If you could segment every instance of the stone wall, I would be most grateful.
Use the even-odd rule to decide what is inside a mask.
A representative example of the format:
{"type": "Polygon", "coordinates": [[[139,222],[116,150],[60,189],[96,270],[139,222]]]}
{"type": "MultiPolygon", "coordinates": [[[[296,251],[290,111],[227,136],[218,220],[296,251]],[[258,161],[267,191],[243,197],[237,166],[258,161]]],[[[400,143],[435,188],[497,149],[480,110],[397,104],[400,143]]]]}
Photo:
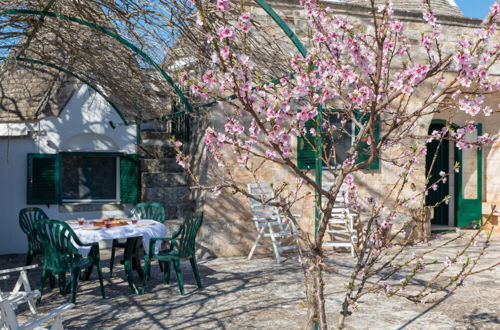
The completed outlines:
{"type": "Polygon", "coordinates": [[[183,170],[177,163],[175,159],[175,150],[164,133],[160,132],[150,132],[146,131],[141,133],[143,142],[137,146],[137,153],[141,159],[141,202],[160,202],[165,208],[167,219],[174,219],[181,218],[187,214],[194,211],[195,205],[193,197],[188,185],[188,179],[186,174],[183,170]]]}
{"type": "MultiPolygon", "coordinates": [[[[247,254],[256,236],[256,231],[252,221],[248,202],[246,198],[240,195],[235,195],[225,189],[220,196],[214,197],[209,193],[201,199],[199,205],[205,213],[204,233],[199,241],[207,255],[226,256],[247,254]]],[[[355,174],[355,180],[360,190],[362,203],[366,204],[367,197],[382,197],[395,184],[400,168],[381,161],[380,170],[367,170],[355,174]]],[[[483,203],[500,205],[500,178],[495,172],[500,161],[500,144],[496,143],[493,147],[484,149],[483,192],[483,203]]],[[[478,20],[459,17],[443,17],[441,21],[445,39],[443,49],[453,49],[461,34],[472,35],[479,24],[478,20]]],[[[307,48],[307,26],[300,8],[293,2],[269,1],[302,40],[307,48]]],[[[196,143],[199,149],[193,160],[197,175],[201,178],[204,185],[212,185],[222,175],[222,171],[207,160],[205,152],[202,138],[198,137],[196,143]]],[[[264,169],[259,172],[258,182],[268,182],[278,185],[285,182],[295,183],[295,176],[287,170],[273,163],[267,163],[264,169]]],[[[349,15],[349,22],[356,26],[369,26],[369,18],[365,8],[354,5],[339,5],[331,3],[337,13],[349,15]]],[[[295,212],[302,215],[300,221],[302,229],[312,234],[314,226],[313,194],[297,203],[295,212]]],[[[406,20],[407,29],[411,34],[411,44],[418,45],[420,38],[420,33],[428,27],[422,23],[421,14],[406,12],[397,12],[401,19],[406,20]]],[[[409,188],[404,191],[405,195],[410,196],[417,190],[421,191],[425,184],[425,156],[419,158],[419,165],[410,178],[409,188]]],[[[206,115],[204,124],[221,129],[224,124],[224,110],[214,107],[206,115]]],[[[483,123],[484,132],[499,133],[500,116],[498,112],[490,117],[479,117],[479,121],[483,123]]],[[[256,181],[249,173],[235,163],[230,170],[239,184],[243,185],[256,181]]],[[[413,133],[425,135],[432,120],[449,118],[449,114],[442,113],[433,117],[429,116],[422,119],[413,133]]],[[[275,22],[258,7],[254,7],[249,9],[259,22],[272,26],[275,22]]],[[[453,117],[453,122],[458,125],[464,125],[468,119],[460,114],[453,117]]],[[[499,96],[495,95],[488,98],[487,102],[496,110],[499,96]]],[[[425,53],[413,50],[415,58],[422,59],[425,53]]],[[[498,64],[493,71],[497,76],[500,72],[498,64]]],[[[416,106],[420,100],[416,99],[409,107],[416,106]]],[[[420,141],[418,146],[423,147],[425,142],[420,141]]],[[[324,182],[330,179],[325,175],[324,182]]],[[[267,252],[258,249],[257,253],[267,252]]],[[[276,28],[276,34],[282,32],[276,28]]],[[[416,141],[407,141],[410,145],[416,141]]],[[[385,150],[386,154],[392,150],[385,150]]]]}

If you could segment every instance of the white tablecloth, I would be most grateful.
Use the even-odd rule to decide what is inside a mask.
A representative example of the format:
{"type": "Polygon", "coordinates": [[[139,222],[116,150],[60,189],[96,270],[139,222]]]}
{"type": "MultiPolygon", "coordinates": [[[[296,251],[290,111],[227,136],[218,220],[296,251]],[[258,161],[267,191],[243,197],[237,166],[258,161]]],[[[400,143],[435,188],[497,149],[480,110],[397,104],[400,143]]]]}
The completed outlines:
{"type": "MultiPolygon", "coordinates": [[[[143,236],[143,246],[146,253],[149,253],[149,239],[155,237],[164,237],[167,235],[168,231],[167,227],[160,223],[153,220],[139,220],[137,224],[149,224],[147,225],[135,225],[131,224],[124,226],[120,226],[109,228],[101,228],[97,230],[86,230],[81,227],[90,227],[93,225],[87,224],[82,226],[71,224],[70,225],[82,243],[91,243],[98,242],[103,240],[124,239],[131,237],[143,236]]],[[[89,253],[90,249],[89,247],[82,247],[78,249],[81,254],[85,256],[89,253]]],[[[155,246],[156,253],[158,252],[161,244],[161,242],[157,242],[155,246]]]]}

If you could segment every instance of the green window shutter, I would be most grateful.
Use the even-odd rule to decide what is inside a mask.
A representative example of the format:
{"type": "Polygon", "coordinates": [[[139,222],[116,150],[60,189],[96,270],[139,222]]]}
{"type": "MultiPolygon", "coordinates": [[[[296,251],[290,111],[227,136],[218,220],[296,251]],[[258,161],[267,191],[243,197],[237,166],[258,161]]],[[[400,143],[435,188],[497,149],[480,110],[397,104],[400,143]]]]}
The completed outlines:
{"type": "Polygon", "coordinates": [[[134,204],[138,202],[139,192],[139,158],[137,154],[130,154],[128,155],[122,155],[120,158],[120,195],[121,203],[128,204],[134,204]]]}
{"type": "Polygon", "coordinates": [[[28,156],[28,175],[27,198],[27,204],[57,204],[60,200],[60,168],[59,155],[55,154],[34,154],[30,153],[28,156]]]}
{"type": "Polygon", "coordinates": [[[310,120],[305,123],[305,127],[308,132],[306,135],[307,141],[301,136],[298,137],[297,146],[297,165],[299,169],[313,169],[315,166],[316,152],[311,145],[312,143],[313,147],[316,143],[316,138],[311,134],[309,132],[310,128],[314,127],[314,120],[310,120]]]}
{"type": "MultiPolygon", "coordinates": [[[[364,136],[358,146],[357,151],[359,155],[358,158],[358,162],[362,162],[366,161],[369,157],[370,150],[370,146],[365,142],[368,136],[364,136]]],[[[363,125],[367,122],[369,118],[368,114],[364,114],[356,110],[355,115],[356,120],[363,125]]],[[[380,136],[380,120],[378,116],[375,125],[375,140],[371,143],[378,143],[380,136]]],[[[372,164],[367,167],[367,169],[371,169],[375,170],[380,168],[380,159],[377,157],[372,164]]],[[[360,130],[358,126],[355,126],[355,137],[359,134],[360,130]]]]}

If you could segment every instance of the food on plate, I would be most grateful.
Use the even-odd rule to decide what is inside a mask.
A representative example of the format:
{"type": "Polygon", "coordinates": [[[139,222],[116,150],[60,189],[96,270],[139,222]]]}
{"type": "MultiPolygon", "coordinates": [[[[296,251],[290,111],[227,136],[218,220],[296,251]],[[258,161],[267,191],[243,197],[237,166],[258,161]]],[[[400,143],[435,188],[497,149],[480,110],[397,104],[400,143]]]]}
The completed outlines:
{"type": "Polygon", "coordinates": [[[128,225],[128,221],[125,219],[104,218],[103,218],[98,220],[92,221],[90,222],[92,225],[100,227],[106,227],[106,223],[108,223],[110,227],[123,226],[128,225]]]}

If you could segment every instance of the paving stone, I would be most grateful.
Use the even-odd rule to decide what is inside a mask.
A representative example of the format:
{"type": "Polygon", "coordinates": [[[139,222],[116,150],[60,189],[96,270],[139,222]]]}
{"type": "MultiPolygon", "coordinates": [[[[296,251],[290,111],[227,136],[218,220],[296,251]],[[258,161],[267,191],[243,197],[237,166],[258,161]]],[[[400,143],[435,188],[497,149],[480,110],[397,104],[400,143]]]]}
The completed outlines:
{"type": "MultiPolygon", "coordinates": [[[[283,263],[277,265],[270,255],[258,255],[249,261],[244,257],[237,257],[199,260],[199,266],[204,287],[198,291],[188,262],[182,265],[186,294],[180,297],[174,277],[169,284],[162,283],[158,264],[153,262],[152,277],[148,285],[148,292],[143,295],[132,295],[128,287],[122,265],[118,264],[114,278],[109,278],[109,250],[101,250],[107,300],[100,299],[97,277],[94,271],[89,282],[81,280],[75,308],[63,315],[65,329],[271,329],[303,329],[307,309],[303,308],[304,294],[301,271],[294,253],[287,254],[283,263]]],[[[464,287],[440,303],[430,304],[415,304],[402,298],[389,298],[367,294],[360,305],[360,309],[348,319],[347,329],[500,329],[499,287],[490,285],[500,279],[500,270],[498,266],[492,271],[468,278],[464,287]]],[[[337,269],[338,273],[325,272],[325,288],[327,315],[332,329],[339,310],[345,283],[353,265],[353,260],[348,253],[333,253],[328,255],[326,261],[337,269]]],[[[67,298],[59,295],[57,288],[43,294],[44,302],[39,308],[40,315],[65,302],[67,298]]],[[[500,236],[496,236],[489,251],[480,262],[479,268],[497,262],[500,257],[500,236]]],[[[24,265],[25,255],[0,256],[0,268],[14,267],[24,265]]],[[[433,254],[438,260],[454,254],[464,245],[465,241],[459,241],[433,254]]],[[[29,273],[31,284],[37,287],[40,276],[39,269],[29,273]]],[[[30,312],[23,306],[18,317],[19,321],[26,321],[30,312]]],[[[429,246],[420,245],[409,248],[408,254],[417,253],[429,246]]],[[[14,284],[14,280],[0,282],[0,288],[4,290],[14,284]]],[[[442,241],[432,241],[431,244],[440,244],[442,241]]]]}

